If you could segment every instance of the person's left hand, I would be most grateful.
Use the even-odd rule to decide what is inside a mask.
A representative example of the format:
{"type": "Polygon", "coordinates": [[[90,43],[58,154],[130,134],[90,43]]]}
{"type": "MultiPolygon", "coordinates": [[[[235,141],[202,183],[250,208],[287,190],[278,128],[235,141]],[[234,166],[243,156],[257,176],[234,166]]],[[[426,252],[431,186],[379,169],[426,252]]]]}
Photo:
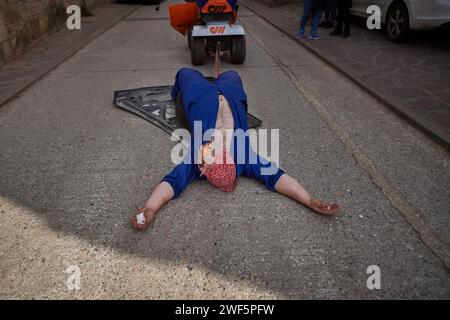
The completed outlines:
{"type": "Polygon", "coordinates": [[[316,199],[312,199],[309,206],[311,209],[317,213],[325,215],[336,215],[339,211],[340,210],[340,206],[336,203],[330,205],[325,203],[320,200],[316,199]]]}

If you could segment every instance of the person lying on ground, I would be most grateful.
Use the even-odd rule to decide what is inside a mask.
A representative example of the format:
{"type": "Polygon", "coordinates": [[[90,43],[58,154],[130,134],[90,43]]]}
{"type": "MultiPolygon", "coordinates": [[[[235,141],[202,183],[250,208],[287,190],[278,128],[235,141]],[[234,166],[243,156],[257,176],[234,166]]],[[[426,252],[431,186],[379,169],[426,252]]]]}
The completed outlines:
{"type": "Polygon", "coordinates": [[[157,213],[163,205],[179,196],[193,180],[204,178],[215,187],[224,192],[230,192],[234,190],[238,177],[242,175],[255,179],[265,184],[268,189],[290,197],[299,203],[308,207],[317,213],[327,215],[335,215],[340,209],[338,204],[327,204],[318,199],[314,199],[297,180],[287,174],[273,162],[268,161],[253,151],[248,134],[236,134],[240,132],[246,132],[248,128],[246,115],[247,99],[240,76],[234,71],[223,72],[215,81],[209,81],[197,70],[182,67],[177,73],[172,92],[172,99],[181,101],[182,107],[188,128],[190,128],[191,137],[195,136],[198,125],[200,123],[201,142],[197,148],[191,138],[189,151],[186,156],[186,160],[176,165],[170,173],[166,175],[154,190],[146,203],[132,218],[132,226],[137,230],[141,231],[146,230],[155,219],[157,213]],[[209,138],[207,132],[213,132],[209,138]]]}

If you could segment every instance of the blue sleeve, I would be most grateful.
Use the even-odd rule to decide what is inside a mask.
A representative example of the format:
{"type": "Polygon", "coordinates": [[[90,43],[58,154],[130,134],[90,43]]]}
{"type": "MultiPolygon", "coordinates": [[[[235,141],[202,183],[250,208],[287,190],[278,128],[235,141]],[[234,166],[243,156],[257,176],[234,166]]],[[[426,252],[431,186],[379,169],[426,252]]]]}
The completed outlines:
{"type": "Polygon", "coordinates": [[[186,188],[189,183],[199,178],[200,172],[196,164],[187,164],[182,162],[174,167],[170,173],[165,176],[162,180],[170,184],[173,190],[174,194],[174,198],[177,198],[186,188]]]}
{"type": "Polygon", "coordinates": [[[220,74],[216,82],[223,82],[227,84],[228,85],[234,85],[242,89],[243,89],[243,84],[242,80],[240,76],[236,71],[232,70],[228,70],[220,74]]]}
{"type": "Polygon", "coordinates": [[[173,101],[176,101],[177,93],[178,93],[180,89],[179,90],[179,85],[176,80],[172,88],[171,92],[171,96],[173,101]]]}
{"type": "Polygon", "coordinates": [[[171,96],[172,94],[172,99],[175,101],[178,92],[181,91],[185,90],[186,84],[186,82],[190,83],[190,78],[194,75],[196,75],[196,70],[188,68],[181,68],[177,73],[175,77],[175,82],[172,89],[171,96]]]}
{"type": "Polygon", "coordinates": [[[177,100],[176,99],[177,94],[180,90],[180,79],[179,81],[180,76],[180,72],[182,69],[178,71],[175,78],[175,82],[172,88],[171,95],[173,101],[177,100]]]}
{"type": "Polygon", "coordinates": [[[216,81],[216,83],[219,87],[221,91],[228,94],[236,100],[240,100],[246,104],[247,102],[247,97],[244,90],[242,80],[239,74],[236,71],[231,70],[224,72],[220,75],[216,81]]]}
{"type": "Polygon", "coordinates": [[[245,176],[255,179],[259,181],[265,185],[270,191],[275,191],[275,185],[279,179],[285,172],[277,166],[275,162],[270,162],[256,154],[256,159],[257,159],[256,163],[252,164],[247,164],[244,173],[245,176]]]}
{"type": "Polygon", "coordinates": [[[202,73],[197,70],[190,68],[181,68],[177,73],[175,78],[175,82],[172,88],[171,96],[174,101],[176,100],[177,93],[180,92],[182,93],[184,103],[193,100],[199,96],[204,92],[205,86],[210,85],[208,81],[204,77],[202,73]]]}

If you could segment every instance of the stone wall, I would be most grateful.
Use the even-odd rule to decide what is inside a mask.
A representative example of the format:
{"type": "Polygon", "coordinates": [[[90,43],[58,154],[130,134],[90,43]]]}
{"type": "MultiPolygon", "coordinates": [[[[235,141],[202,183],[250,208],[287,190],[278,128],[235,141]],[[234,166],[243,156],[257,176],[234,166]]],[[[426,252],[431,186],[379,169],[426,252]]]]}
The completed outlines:
{"type": "Polygon", "coordinates": [[[88,9],[101,3],[108,2],[112,2],[109,0],[0,0],[0,68],[10,61],[21,54],[34,42],[49,31],[65,23],[66,19],[65,9],[68,5],[77,4],[81,6],[86,5],[88,9]]]}

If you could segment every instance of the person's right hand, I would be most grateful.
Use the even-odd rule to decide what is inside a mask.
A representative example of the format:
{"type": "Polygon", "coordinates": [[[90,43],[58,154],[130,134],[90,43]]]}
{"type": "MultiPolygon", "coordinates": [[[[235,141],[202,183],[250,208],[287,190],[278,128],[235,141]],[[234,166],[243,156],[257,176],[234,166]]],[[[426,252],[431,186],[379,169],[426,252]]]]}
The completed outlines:
{"type": "Polygon", "coordinates": [[[134,229],[138,231],[143,231],[147,230],[150,225],[154,222],[156,214],[151,209],[147,208],[138,208],[137,210],[137,214],[134,214],[132,218],[131,217],[131,222],[134,229]],[[144,224],[139,224],[137,220],[137,215],[141,213],[142,213],[144,214],[145,222],[144,224]]]}

